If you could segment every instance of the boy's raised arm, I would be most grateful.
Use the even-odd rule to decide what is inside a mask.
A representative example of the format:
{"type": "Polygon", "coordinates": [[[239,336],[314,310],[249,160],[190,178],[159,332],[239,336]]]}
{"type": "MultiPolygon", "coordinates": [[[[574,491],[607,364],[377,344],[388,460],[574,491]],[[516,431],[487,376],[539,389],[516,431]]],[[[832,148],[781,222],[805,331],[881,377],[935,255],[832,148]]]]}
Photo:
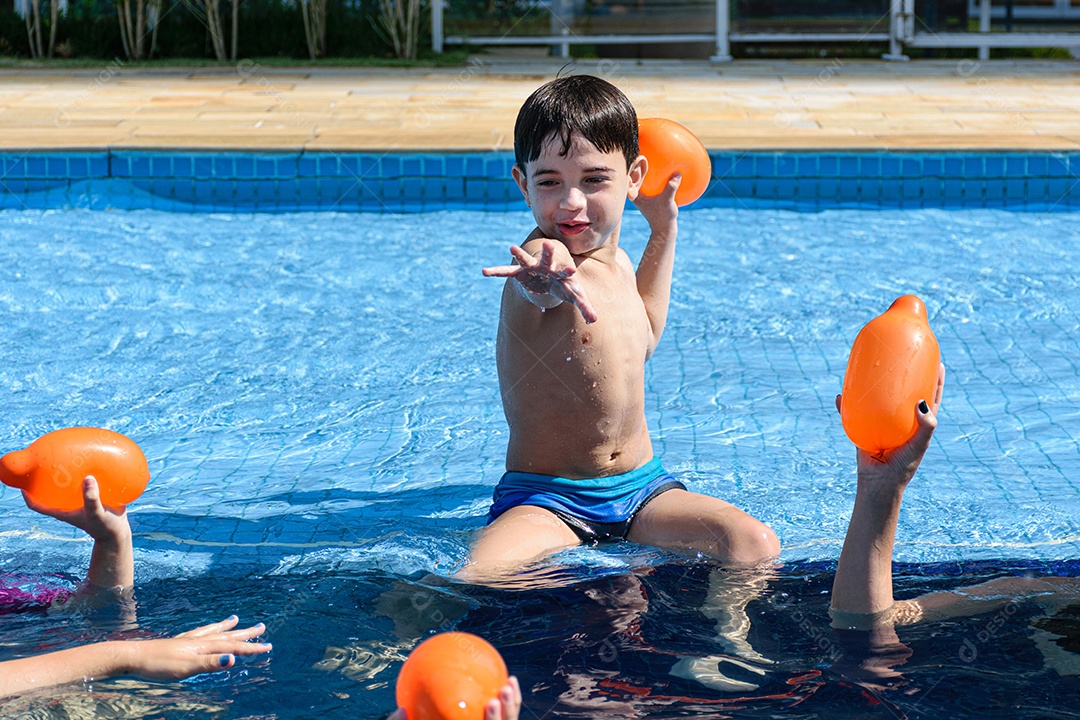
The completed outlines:
{"type": "Polygon", "coordinates": [[[650,324],[651,334],[648,356],[652,354],[663,333],[669,308],[671,286],[676,244],[678,208],[673,197],[681,179],[681,175],[675,174],[662,193],[655,196],[646,196],[639,194],[631,198],[649,224],[651,232],[648,243],[638,265],[636,276],[638,292],[643,301],[650,324]]]}

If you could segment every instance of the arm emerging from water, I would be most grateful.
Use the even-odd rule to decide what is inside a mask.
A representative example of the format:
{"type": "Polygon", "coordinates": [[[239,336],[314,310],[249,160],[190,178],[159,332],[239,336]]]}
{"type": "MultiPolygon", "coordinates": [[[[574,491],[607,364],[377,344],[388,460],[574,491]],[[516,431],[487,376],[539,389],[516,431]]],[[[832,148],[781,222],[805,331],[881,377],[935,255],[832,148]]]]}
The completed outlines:
{"type": "Polygon", "coordinates": [[[17,660],[0,663],[0,697],[64,684],[124,675],[133,675],[149,679],[170,680],[182,679],[196,674],[221,671],[234,666],[236,655],[254,655],[270,652],[271,644],[247,642],[263,634],[263,624],[235,631],[237,619],[234,615],[224,621],[194,629],[171,638],[102,642],[17,660]]]}

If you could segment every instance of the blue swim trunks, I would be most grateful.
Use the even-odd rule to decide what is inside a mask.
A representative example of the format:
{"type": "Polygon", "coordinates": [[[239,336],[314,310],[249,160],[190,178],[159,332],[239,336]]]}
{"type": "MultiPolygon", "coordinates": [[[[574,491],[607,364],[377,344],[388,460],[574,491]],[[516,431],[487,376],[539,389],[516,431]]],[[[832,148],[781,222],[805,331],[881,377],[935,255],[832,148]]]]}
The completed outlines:
{"type": "Polygon", "coordinates": [[[575,480],[541,474],[518,472],[506,472],[495,489],[488,519],[489,524],[509,509],[521,505],[530,505],[542,507],[554,513],[584,542],[603,540],[625,540],[636,515],[647,503],[660,494],[672,489],[686,489],[684,485],[665,471],[657,457],[639,468],[621,475],[575,480]]]}

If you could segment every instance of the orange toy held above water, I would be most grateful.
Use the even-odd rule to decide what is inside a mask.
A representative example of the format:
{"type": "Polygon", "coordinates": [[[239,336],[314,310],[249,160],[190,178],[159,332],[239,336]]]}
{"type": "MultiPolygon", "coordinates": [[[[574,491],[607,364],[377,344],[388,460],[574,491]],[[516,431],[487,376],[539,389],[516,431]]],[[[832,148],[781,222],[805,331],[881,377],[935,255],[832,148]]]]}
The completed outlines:
{"type": "Polygon", "coordinates": [[[902,445],[914,435],[916,428],[915,406],[921,399],[930,404],[935,394],[940,357],[938,342],[929,326],[925,304],[915,295],[906,295],[896,300],[886,312],[869,322],[858,334],[852,348],[843,384],[841,410],[842,423],[848,437],[856,446],[880,458],[887,451],[902,445]]]}
{"type": "Polygon", "coordinates": [[[508,681],[507,667],[497,650],[482,638],[468,633],[448,632],[433,636],[414,649],[402,667],[398,677],[396,693],[397,704],[406,710],[408,720],[483,720],[485,706],[491,699],[497,699],[499,691],[508,681]]]}
{"type": "Polygon", "coordinates": [[[75,510],[83,507],[82,478],[91,474],[98,482],[102,502],[105,506],[116,507],[126,505],[139,497],[146,488],[149,478],[148,462],[139,447],[125,435],[99,428],[79,427],[58,430],[42,436],[24,450],[9,453],[0,458],[0,481],[9,486],[22,489],[37,503],[61,511],[75,510]]]}
{"type": "Polygon", "coordinates": [[[661,118],[644,118],[639,121],[639,151],[648,160],[648,169],[640,190],[646,197],[660,194],[674,173],[679,172],[683,176],[675,197],[677,205],[684,206],[698,199],[707,189],[711,176],[711,162],[707,151],[699,139],[688,129],[676,122],[661,118]]]}

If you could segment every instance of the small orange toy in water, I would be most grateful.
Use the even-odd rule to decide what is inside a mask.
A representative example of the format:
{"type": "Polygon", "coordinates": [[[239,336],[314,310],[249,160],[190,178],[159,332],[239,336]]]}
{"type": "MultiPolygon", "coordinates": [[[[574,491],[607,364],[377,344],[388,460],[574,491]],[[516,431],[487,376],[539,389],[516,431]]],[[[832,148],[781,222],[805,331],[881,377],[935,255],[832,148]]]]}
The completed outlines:
{"type": "Polygon", "coordinates": [[[504,661],[496,649],[483,639],[475,635],[459,632],[448,632],[436,635],[426,640],[414,649],[402,667],[397,680],[396,697],[398,706],[405,709],[409,720],[483,720],[485,706],[491,699],[497,699],[499,691],[508,681],[508,672],[504,661]]]}
{"type": "Polygon", "coordinates": [[[938,342],[930,328],[924,303],[915,295],[905,295],[896,300],[885,313],[872,320],[861,330],[853,344],[843,383],[841,409],[841,420],[847,436],[858,447],[880,458],[887,451],[902,445],[914,435],[916,428],[915,406],[921,399],[930,404],[935,394],[940,356],[938,342]]]}
{"type": "Polygon", "coordinates": [[[660,194],[674,173],[681,173],[682,179],[675,196],[677,205],[684,206],[698,199],[706,190],[711,178],[711,162],[707,151],[699,139],[689,130],[680,124],[663,118],[644,118],[639,121],[639,151],[648,160],[648,170],[640,190],[646,197],[660,194]]]}
{"type": "Polygon", "coordinates": [[[111,507],[126,505],[139,497],[146,488],[150,476],[146,458],[138,446],[124,435],[101,428],[80,427],[57,430],[42,436],[24,450],[9,453],[0,458],[0,481],[9,486],[22,489],[37,503],[61,511],[75,510],[83,507],[82,480],[86,475],[93,475],[99,484],[102,504],[111,507]]]}

